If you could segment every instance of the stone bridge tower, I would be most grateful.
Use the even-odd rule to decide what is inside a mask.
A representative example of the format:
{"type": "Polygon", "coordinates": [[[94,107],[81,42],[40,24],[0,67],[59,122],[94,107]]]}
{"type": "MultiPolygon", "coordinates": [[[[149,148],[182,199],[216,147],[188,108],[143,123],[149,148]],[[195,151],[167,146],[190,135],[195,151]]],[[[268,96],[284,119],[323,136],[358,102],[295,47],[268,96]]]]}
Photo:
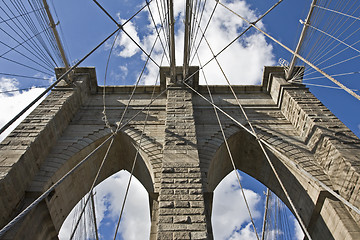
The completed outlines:
{"type": "MultiPolygon", "coordinates": [[[[0,145],[0,227],[5,226],[9,221],[84,158],[85,162],[51,192],[34,208],[5,234],[1,239],[55,239],[63,222],[76,203],[88,192],[106,150],[107,143],[86,159],[111,133],[102,120],[102,87],[97,85],[95,68],[77,68],[75,74],[76,86],[57,86],[40,104],[0,145]]],[[[358,239],[360,235],[360,216],[337,199],[301,170],[308,172],[358,208],[360,207],[360,140],[302,85],[293,85],[285,81],[283,67],[265,67],[262,85],[233,87],[259,136],[275,148],[267,150],[295,206],[313,239],[358,239]]],[[[212,239],[211,212],[213,191],[219,182],[233,169],[213,109],[208,103],[181,84],[170,85],[165,93],[155,100],[151,106],[134,173],[149,193],[151,214],[151,239],[212,239]]],[[[237,168],[252,176],[267,186],[285,202],[289,204],[275,176],[264,157],[255,138],[224,115],[219,114],[237,168]]],[[[123,169],[130,171],[142,133],[142,128],[147,110],[143,110],[116,135],[98,182],[123,169]]],[[[132,86],[106,87],[107,115],[111,123],[115,123],[127,105],[132,86]]],[[[210,86],[216,104],[241,123],[248,126],[227,86],[210,86]]],[[[129,107],[125,122],[131,118],[149,103],[153,86],[139,86],[129,107]]],[[[167,69],[162,69],[162,84],[156,87],[156,93],[160,93],[166,86],[167,69]]],[[[192,82],[194,88],[208,97],[206,88],[197,84],[196,74],[192,82]]]]}

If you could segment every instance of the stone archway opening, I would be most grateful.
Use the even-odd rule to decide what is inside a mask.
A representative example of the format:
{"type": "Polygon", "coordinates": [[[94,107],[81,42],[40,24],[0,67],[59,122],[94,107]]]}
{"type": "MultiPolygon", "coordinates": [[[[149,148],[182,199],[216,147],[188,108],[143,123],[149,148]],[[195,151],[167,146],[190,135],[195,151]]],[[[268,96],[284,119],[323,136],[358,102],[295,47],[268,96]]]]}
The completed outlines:
{"type": "MultiPolygon", "coordinates": [[[[99,183],[94,189],[94,199],[96,222],[98,233],[101,239],[113,239],[116,226],[122,206],[128,181],[130,176],[129,172],[125,170],[121,170],[99,183]]],[[[150,217],[150,213],[149,198],[146,190],[139,180],[133,176],[121,221],[117,236],[120,239],[149,239],[151,222],[150,217]]],[[[74,239],[95,239],[95,228],[93,211],[91,201],[89,201],[79,227],[75,233],[74,239]]],[[[87,196],[86,194],[76,205],[69,214],[61,227],[59,234],[59,239],[69,239],[82,208],[84,207],[87,196]]]]}
{"type": "MultiPolygon", "coordinates": [[[[257,239],[250,218],[249,214],[234,171],[225,176],[217,186],[214,191],[212,214],[212,224],[214,240],[233,239],[244,239],[253,240],[257,239]]],[[[269,199],[267,217],[267,223],[265,229],[265,239],[291,239],[302,240],[304,236],[300,227],[296,219],[292,213],[287,207],[276,195],[272,193],[269,199]]],[[[241,182],[256,228],[257,232],[261,238],[265,208],[267,187],[255,179],[245,173],[238,170],[241,178],[241,182]]]]}
{"type": "MultiPolygon", "coordinates": [[[[289,209],[294,213],[290,206],[289,202],[271,168],[259,146],[255,138],[243,130],[240,130],[228,138],[228,142],[234,163],[237,168],[265,185],[282,200],[289,209]]],[[[315,208],[315,202],[319,192],[315,184],[309,184],[307,179],[297,171],[285,165],[279,157],[270,151],[267,151],[271,161],[278,173],[296,209],[299,213],[300,217],[305,224],[309,226],[315,226],[322,229],[321,235],[318,231],[313,231],[313,237],[317,239],[332,239],[329,229],[324,222],[322,216],[317,215],[316,223],[312,222],[315,208]]],[[[207,176],[207,187],[209,192],[213,192],[218,185],[229,173],[233,171],[233,167],[227,150],[225,144],[221,144],[218,148],[211,161],[207,176]]]]}

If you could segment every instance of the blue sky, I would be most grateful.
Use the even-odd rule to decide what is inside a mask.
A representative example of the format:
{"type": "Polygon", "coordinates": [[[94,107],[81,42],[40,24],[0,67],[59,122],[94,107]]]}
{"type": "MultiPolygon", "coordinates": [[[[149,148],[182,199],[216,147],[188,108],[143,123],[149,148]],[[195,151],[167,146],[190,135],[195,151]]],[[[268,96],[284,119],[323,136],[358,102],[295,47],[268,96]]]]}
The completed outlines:
{"type": "MultiPolygon", "coordinates": [[[[55,20],[60,22],[58,28],[69,59],[72,64],[79,60],[116,28],[115,24],[90,0],[49,0],[55,20]]],[[[223,66],[232,84],[260,84],[263,65],[276,65],[280,58],[290,61],[292,55],[281,47],[253,29],[218,57],[223,66]]],[[[49,85],[54,79],[51,69],[37,67],[41,72],[0,59],[0,90],[7,91],[33,87],[32,89],[0,94],[0,111],[4,113],[0,118],[0,125],[3,125],[32,98],[36,96],[43,90],[43,86],[49,85]],[[5,75],[1,73],[16,73],[41,79],[5,75]]],[[[278,7],[261,21],[258,25],[290,48],[295,48],[302,26],[298,20],[305,20],[311,0],[284,0],[278,7]]],[[[135,83],[146,58],[127,37],[122,34],[118,38],[111,56],[106,85],[131,85],[135,83]]],[[[360,136],[360,102],[342,90],[307,85],[311,91],[342,121],[358,136],[360,136]]],[[[237,17],[219,6],[206,36],[216,52],[220,50],[243,30],[247,25],[237,17]]],[[[149,53],[155,36],[148,15],[145,10],[124,27],[149,53]]],[[[227,4],[252,21],[256,19],[276,2],[275,0],[249,0],[245,1],[227,1],[227,4]]],[[[325,70],[330,74],[354,73],[335,78],[350,88],[360,90],[358,58],[325,70]]],[[[144,1],[104,1],[99,1],[115,19],[121,22],[129,18],[143,5],[144,1]]],[[[119,207],[112,202],[121,198],[105,187],[98,193],[98,203],[100,207],[99,215],[104,216],[103,235],[108,231],[108,223],[115,220],[111,209],[119,207]]],[[[113,39],[111,39],[80,66],[95,66],[99,85],[104,83],[106,62],[113,39]]],[[[242,173],[244,184],[253,200],[257,224],[261,224],[265,188],[242,173]]],[[[247,217],[241,215],[235,225],[229,225],[228,233],[217,229],[219,238],[237,239],[251,233],[247,217]]],[[[182,45],[183,31],[181,27],[183,16],[183,1],[175,1],[175,14],[177,19],[176,42],[178,47],[176,52],[178,65],[182,62],[182,45]]],[[[216,65],[212,63],[204,68],[211,84],[226,84],[216,65]]],[[[334,86],[330,81],[313,72],[307,67],[304,83],[334,86]]],[[[358,42],[359,34],[352,29],[360,26],[355,23],[338,38],[344,39],[355,48],[360,49],[358,42]],[[351,32],[356,32],[351,37],[346,38],[351,32]]],[[[22,40],[12,32],[8,25],[3,22],[0,25],[0,40],[12,47],[19,44],[4,32],[12,33],[20,43],[22,40]]],[[[339,62],[359,54],[348,49],[335,56],[329,61],[320,65],[323,69],[335,62],[339,62]]],[[[153,84],[158,68],[150,62],[140,84],[153,84]]],[[[224,181],[224,186],[218,190],[221,196],[228,194],[236,198],[237,190],[233,179],[224,181]]],[[[124,220],[124,226],[121,230],[124,239],[139,239],[126,232],[133,224],[131,220],[124,220]]],[[[210,59],[211,55],[206,45],[202,44],[199,50],[203,63],[210,59]]],[[[5,56],[33,66],[31,61],[22,57],[12,51],[5,56]]],[[[159,42],[155,48],[153,58],[160,63],[162,50],[159,42]]],[[[215,1],[209,1],[205,16],[209,16],[215,1]]],[[[304,54],[321,63],[311,51],[307,50],[304,54]]],[[[113,181],[126,178],[126,172],[113,177],[113,181]]],[[[8,50],[7,46],[0,44],[0,55],[8,50]]],[[[333,52],[329,52],[329,57],[340,51],[337,46],[333,52]]],[[[32,57],[22,46],[17,49],[32,57]]],[[[136,185],[134,192],[142,191],[141,186],[136,185]]],[[[308,46],[316,45],[320,49],[314,42],[309,41],[307,49],[312,49],[308,46]]],[[[2,18],[0,22],[6,20],[6,16],[0,10],[2,18]]],[[[321,34],[313,32],[314,40],[321,34]]],[[[136,207],[129,207],[128,214],[136,207]]],[[[321,21],[319,27],[326,26],[321,21]]],[[[4,5],[0,3],[1,8],[6,9],[4,5]]],[[[339,32],[332,32],[335,36],[339,32]]],[[[326,22],[326,13],[323,18],[326,22]]],[[[326,51],[321,54],[326,56],[326,51]]],[[[226,212],[223,208],[220,212],[226,212]]]]}

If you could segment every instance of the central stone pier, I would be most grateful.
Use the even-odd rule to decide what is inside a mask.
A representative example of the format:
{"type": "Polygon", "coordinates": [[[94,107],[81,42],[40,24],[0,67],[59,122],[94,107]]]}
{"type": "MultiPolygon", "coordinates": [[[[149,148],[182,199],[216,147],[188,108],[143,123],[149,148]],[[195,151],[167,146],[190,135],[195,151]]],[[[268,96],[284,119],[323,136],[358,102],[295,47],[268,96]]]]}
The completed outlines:
{"type": "MultiPolygon", "coordinates": [[[[167,86],[166,118],[165,125],[165,139],[163,147],[163,160],[161,174],[162,174],[160,186],[159,201],[159,209],[158,234],[157,239],[212,239],[211,230],[211,226],[207,225],[207,220],[210,216],[210,209],[207,209],[204,200],[201,170],[199,156],[197,148],[197,141],[195,123],[193,111],[192,93],[181,84],[181,68],[177,68],[177,82],[167,86]]],[[[189,80],[190,84],[194,84],[198,75],[194,73],[194,77],[189,80]]],[[[196,72],[196,68],[191,68],[192,72],[196,72]]],[[[162,78],[170,79],[162,74],[162,78]]]]}

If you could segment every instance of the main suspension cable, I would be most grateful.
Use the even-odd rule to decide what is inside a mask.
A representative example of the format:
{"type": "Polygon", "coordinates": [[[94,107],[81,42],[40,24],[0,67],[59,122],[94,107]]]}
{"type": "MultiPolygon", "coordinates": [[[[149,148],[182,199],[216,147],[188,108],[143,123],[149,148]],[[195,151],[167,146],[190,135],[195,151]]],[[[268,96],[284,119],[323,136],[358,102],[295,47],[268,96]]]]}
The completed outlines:
{"type": "Polygon", "coordinates": [[[219,1],[218,1],[222,6],[251,25],[259,31],[278,44],[288,51],[290,52],[307,64],[313,68],[343,89],[351,95],[359,100],[360,100],[360,96],[344,85],[332,77],[316,66],[286,46],[264,31],[258,27],[254,24],[235,12],[219,1]]]}

